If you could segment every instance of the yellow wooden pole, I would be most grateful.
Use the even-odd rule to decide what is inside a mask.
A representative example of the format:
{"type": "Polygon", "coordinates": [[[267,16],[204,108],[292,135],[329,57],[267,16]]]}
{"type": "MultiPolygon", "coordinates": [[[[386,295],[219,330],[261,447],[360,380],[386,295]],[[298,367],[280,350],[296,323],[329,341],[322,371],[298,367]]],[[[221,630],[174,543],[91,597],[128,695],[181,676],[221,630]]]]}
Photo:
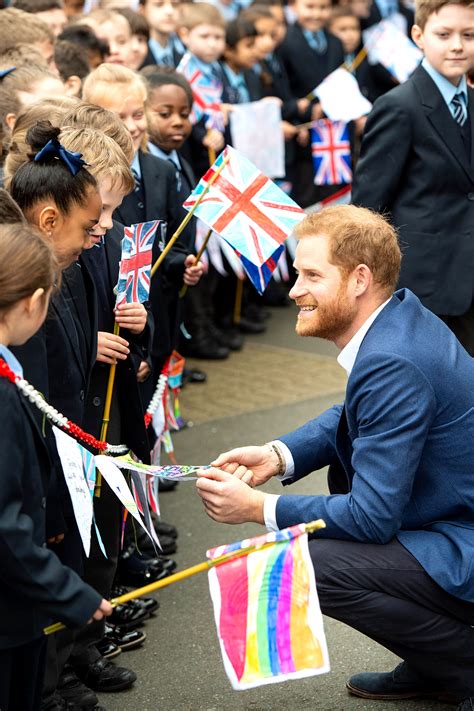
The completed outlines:
{"type": "Polygon", "coordinates": [[[216,153],[214,148],[210,147],[208,147],[208,154],[209,164],[211,167],[214,163],[216,159],[216,153]]]}
{"type": "Polygon", "coordinates": [[[213,184],[215,182],[230,159],[229,155],[225,156],[221,165],[216,170],[197,199],[191,210],[187,214],[169,241],[151,269],[151,278],[155,274],[157,270],[162,263],[164,259],[191,219],[195,211],[213,184]]]}
{"type": "MultiPolygon", "coordinates": [[[[209,229],[199,250],[196,255],[196,263],[199,262],[205,250],[212,233],[212,229],[209,229]]],[[[188,287],[185,283],[179,293],[180,298],[183,298],[187,291],[188,287]]]]}
{"type": "MultiPolygon", "coordinates": [[[[114,607],[151,593],[157,590],[192,576],[198,573],[206,571],[213,567],[224,564],[230,560],[245,556],[255,550],[262,550],[274,545],[285,542],[285,540],[281,541],[271,541],[259,547],[251,546],[226,554],[214,559],[203,562],[160,580],[124,594],[111,600],[112,607],[114,607]]],[[[326,527],[324,520],[319,519],[305,524],[305,533],[311,533],[326,527]]],[[[44,635],[52,634],[66,627],[63,623],[56,623],[44,628],[44,635]]]]}
{"type": "MultiPolygon", "coordinates": [[[[112,401],[114,384],[116,372],[116,363],[110,364],[109,376],[107,386],[101,430],[100,439],[102,441],[106,441],[107,434],[110,417],[111,405],[112,401]]],[[[97,470],[97,475],[94,494],[97,498],[101,496],[102,476],[99,470],[97,470]]],[[[120,326],[115,322],[114,325],[114,335],[119,335],[120,326]]]]}

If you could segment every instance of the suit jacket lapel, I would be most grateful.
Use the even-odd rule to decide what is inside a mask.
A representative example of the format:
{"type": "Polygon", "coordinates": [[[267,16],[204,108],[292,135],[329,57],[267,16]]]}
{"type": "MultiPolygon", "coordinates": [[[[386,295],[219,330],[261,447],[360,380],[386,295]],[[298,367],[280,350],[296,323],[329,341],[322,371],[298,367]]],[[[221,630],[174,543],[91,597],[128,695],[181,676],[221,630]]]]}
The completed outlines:
{"type": "MultiPolygon", "coordinates": [[[[424,110],[428,119],[456,159],[459,164],[471,181],[473,176],[470,161],[459,128],[453,118],[441,94],[431,78],[423,68],[419,67],[413,76],[417,88],[420,95],[424,110]]],[[[469,117],[471,125],[471,133],[474,118],[472,112],[469,117]]]]}

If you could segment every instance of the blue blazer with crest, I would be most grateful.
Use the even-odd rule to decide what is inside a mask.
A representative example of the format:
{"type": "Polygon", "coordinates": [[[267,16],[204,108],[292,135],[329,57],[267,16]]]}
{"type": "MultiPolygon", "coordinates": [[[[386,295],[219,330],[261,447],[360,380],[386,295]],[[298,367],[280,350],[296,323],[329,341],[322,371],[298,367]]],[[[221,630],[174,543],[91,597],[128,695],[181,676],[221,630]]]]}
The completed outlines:
{"type": "Polygon", "coordinates": [[[369,329],[362,343],[348,381],[344,406],[336,406],[281,439],[290,448],[295,464],[295,474],[285,484],[291,483],[328,464],[330,496],[283,496],[278,499],[276,513],[278,527],[282,527],[323,517],[327,526],[318,537],[384,544],[396,537],[414,556],[430,576],[446,591],[459,598],[474,602],[474,362],[443,322],[425,308],[411,291],[403,289],[396,292],[369,329]]]}

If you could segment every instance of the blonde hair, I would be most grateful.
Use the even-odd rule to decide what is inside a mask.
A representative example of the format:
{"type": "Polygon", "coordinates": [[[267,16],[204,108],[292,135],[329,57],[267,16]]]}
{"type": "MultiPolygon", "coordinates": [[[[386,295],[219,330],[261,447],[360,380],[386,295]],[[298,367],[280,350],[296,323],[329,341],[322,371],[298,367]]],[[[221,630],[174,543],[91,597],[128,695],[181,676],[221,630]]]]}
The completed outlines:
{"type": "Polygon", "coordinates": [[[313,236],[326,236],[329,244],[329,261],[340,268],[345,275],[349,274],[360,264],[365,264],[372,273],[375,284],[389,296],[394,290],[399,277],[401,254],[396,231],[383,216],[368,209],[351,205],[340,205],[326,208],[319,213],[310,214],[295,227],[294,234],[297,239],[313,236]]]}
{"type": "Polygon", "coordinates": [[[4,170],[5,187],[9,187],[11,180],[18,168],[29,160],[28,155],[31,151],[31,146],[26,143],[26,135],[29,129],[42,120],[50,120],[53,125],[61,126],[65,115],[78,101],[74,97],[53,97],[40,100],[29,106],[18,114],[9,142],[9,151],[6,158],[4,170]]]}
{"type": "Polygon", "coordinates": [[[473,8],[474,4],[473,0],[416,0],[415,7],[415,24],[419,26],[423,30],[430,16],[439,12],[443,6],[453,4],[473,8]]]}
{"type": "Polygon", "coordinates": [[[147,99],[147,86],[145,80],[133,70],[123,66],[109,63],[103,63],[91,72],[85,80],[83,86],[83,100],[86,102],[99,105],[112,91],[118,92],[122,91],[137,92],[145,104],[147,99]]]}
{"type": "Polygon", "coordinates": [[[94,104],[87,103],[82,101],[77,103],[63,118],[63,126],[75,128],[90,128],[104,133],[118,144],[124,154],[128,164],[131,164],[134,154],[133,142],[129,132],[119,117],[111,111],[94,104]]]}
{"type": "Polygon", "coordinates": [[[47,41],[54,42],[54,34],[50,28],[44,21],[32,14],[17,9],[13,7],[10,7],[0,11],[0,54],[2,54],[11,47],[20,43],[34,44],[47,41]]]}
{"type": "Polygon", "coordinates": [[[185,2],[182,7],[181,14],[180,26],[190,30],[200,25],[205,24],[225,28],[225,20],[221,12],[216,6],[206,2],[185,2]]]}
{"type": "Polygon", "coordinates": [[[121,189],[127,194],[133,190],[135,183],[134,178],[124,153],[115,141],[103,133],[92,128],[72,128],[66,127],[61,132],[59,139],[62,145],[69,150],[81,153],[87,164],[87,170],[95,177],[98,182],[109,178],[114,188],[121,189]]]}
{"type": "Polygon", "coordinates": [[[131,35],[131,28],[126,18],[121,14],[110,9],[95,9],[87,15],[81,18],[74,23],[76,25],[86,25],[92,28],[93,30],[108,22],[125,24],[131,35]]]}

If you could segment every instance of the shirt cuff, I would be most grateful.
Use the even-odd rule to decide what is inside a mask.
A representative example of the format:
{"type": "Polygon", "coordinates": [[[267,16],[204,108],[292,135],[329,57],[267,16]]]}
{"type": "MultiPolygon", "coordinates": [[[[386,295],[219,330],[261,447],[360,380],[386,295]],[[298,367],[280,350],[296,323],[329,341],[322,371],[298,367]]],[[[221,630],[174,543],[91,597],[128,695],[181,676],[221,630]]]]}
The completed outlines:
{"type": "Polygon", "coordinates": [[[269,494],[265,494],[263,511],[264,517],[264,522],[267,530],[271,532],[275,532],[279,530],[276,520],[276,505],[280,495],[269,494]]]}
{"type": "Polygon", "coordinates": [[[284,459],[285,463],[285,470],[283,474],[276,475],[276,477],[279,481],[283,481],[289,479],[293,477],[295,469],[294,462],[291,452],[285,443],[279,440],[275,440],[268,443],[273,444],[278,448],[284,459]]]}

